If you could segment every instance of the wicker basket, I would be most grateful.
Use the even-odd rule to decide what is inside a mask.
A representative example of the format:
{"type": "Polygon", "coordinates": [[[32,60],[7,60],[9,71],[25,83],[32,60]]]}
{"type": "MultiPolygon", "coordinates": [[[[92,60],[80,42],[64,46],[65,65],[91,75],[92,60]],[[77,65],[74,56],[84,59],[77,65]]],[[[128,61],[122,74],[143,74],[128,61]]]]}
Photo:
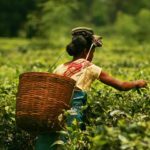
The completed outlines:
{"type": "Polygon", "coordinates": [[[16,120],[17,126],[27,131],[32,132],[50,132],[55,131],[60,129],[60,123],[58,120],[58,116],[62,113],[63,109],[68,109],[69,107],[70,100],[72,96],[74,87],[75,86],[75,82],[73,79],[55,74],[46,73],[42,72],[28,72],[20,75],[19,82],[17,97],[16,106],[16,120]]]}

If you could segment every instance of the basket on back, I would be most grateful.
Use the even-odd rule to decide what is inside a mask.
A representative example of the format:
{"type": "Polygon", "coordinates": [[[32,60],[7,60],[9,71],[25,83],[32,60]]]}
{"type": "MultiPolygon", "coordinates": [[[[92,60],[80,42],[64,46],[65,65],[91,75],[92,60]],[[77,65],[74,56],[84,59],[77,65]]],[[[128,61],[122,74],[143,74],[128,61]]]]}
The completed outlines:
{"type": "Polygon", "coordinates": [[[32,132],[50,132],[61,129],[59,124],[58,117],[63,111],[63,109],[68,109],[69,107],[70,100],[72,96],[74,87],[75,86],[75,82],[73,79],[55,74],[46,73],[40,72],[27,72],[29,73],[24,73],[20,75],[19,82],[17,97],[16,106],[16,120],[17,126],[27,131],[32,132]]]}

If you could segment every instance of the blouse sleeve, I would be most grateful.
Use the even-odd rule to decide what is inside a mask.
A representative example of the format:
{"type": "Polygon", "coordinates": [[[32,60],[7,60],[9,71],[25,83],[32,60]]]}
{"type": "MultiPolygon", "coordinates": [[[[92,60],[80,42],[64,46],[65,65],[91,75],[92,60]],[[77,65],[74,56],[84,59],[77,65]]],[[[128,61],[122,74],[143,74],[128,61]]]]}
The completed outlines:
{"type": "Polygon", "coordinates": [[[92,64],[91,68],[93,69],[91,70],[93,75],[93,78],[98,79],[101,73],[102,69],[102,68],[93,64],[92,64]]]}

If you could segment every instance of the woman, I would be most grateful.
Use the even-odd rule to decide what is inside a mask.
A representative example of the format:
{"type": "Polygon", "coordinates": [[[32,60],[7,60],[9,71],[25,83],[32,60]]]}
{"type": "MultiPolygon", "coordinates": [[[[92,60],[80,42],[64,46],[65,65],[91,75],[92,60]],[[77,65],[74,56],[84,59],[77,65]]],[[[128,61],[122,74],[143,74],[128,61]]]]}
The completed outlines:
{"type": "MultiPolygon", "coordinates": [[[[101,47],[102,45],[101,37],[99,36],[94,35],[94,33],[92,29],[84,27],[77,27],[79,28],[74,28],[72,31],[72,39],[71,43],[67,45],[66,50],[67,51],[69,55],[73,56],[72,60],[61,65],[57,67],[54,71],[54,73],[69,77],[75,80],[76,82],[76,87],[71,103],[71,111],[73,115],[70,115],[67,119],[67,123],[69,127],[74,119],[76,119],[80,125],[82,129],[86,129],[83,125],[84,114],[81,110],[81,106],[83,106],[86,102],[86,91],[88,91],[93,81],[97,79],[103,83],[107,85],[111,86],[118,90],[125,91],[127,91],[134,88],[139,88],[146,87],[146,81],[142,80],[130,81],[129,83],[128,81],[124,82],[112,77],[106,72],[102,70],[102,68],[97,66],[92,63],[92,61],[96,47],[101,47]]],[[[49,149],[51,143],[54,142],[57,137],[57,136],[54,132],[54,135],[48,136],[50,135],[46,135],[39,137],[39,146],[37,143],[37,147],[36,149],[42,149],[46,150],[49,149]],[[44,147],[41,146],[43,144],[44,147]]]]}

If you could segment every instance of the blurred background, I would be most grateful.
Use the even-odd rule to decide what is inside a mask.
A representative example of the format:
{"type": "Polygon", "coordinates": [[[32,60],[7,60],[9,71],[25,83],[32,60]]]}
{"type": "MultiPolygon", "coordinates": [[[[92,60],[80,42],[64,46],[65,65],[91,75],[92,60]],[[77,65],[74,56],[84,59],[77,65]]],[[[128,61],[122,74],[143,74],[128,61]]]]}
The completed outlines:
{"type": "MultiPolygon", "coordinates": [[[[37,71],[48,72],[52,72],[57,65],[65,62],[72,58],[65,53],[65,47],[71,40],[71,29],[78,26],[84,26],[92,28],[95,32],[103,37],[103,47],[95,51],[95,55],[93,63],[101,67],[109,73],[120,80],[129,81],[139,79],[144,79],[150,82],[150,4],[149,0],[0,0],[0,150],[34,150],[36,136],[23,131],[18,128],[15,121],[16,97],[18,90],[19,75],[25,72],[37,71]]],[[[92,86],[88,100],[87,109],[89,107],[87,128],[86,132],[81,132],[80,128],[72,128],[67,134],[70,140],[63,145],[64,150],[71,150],[76,149],[81,150],[85,149],[94,150],[104,150],[108,149],[115,150],[150,150],[150,88],[138,90],[132,90],[128,92],[120,92],[97,81],[95,81],[92,86]]]]}
{"type": "Polygon", "coordinates": [[[45,43],[52,44],[54,47],[63,46],[67,38],[69,38],[71,29],[78,26],[84,26],[91,27],[95,30],[97,34],[100,34],[105,37],[112,36],[122,36],[128,40],[131,39],[138,40],[136,41],[141,42],[148,41],[150,37],[150,5],[149,0],[92,0],[94,1],[88,0],[32,0],[20,0],[22,1],[14,0],[0,0],[0,37],[10,37],[8,38],[16,37],[32,39],[36,37],[37,38],[41,38],[45,43]]]}

